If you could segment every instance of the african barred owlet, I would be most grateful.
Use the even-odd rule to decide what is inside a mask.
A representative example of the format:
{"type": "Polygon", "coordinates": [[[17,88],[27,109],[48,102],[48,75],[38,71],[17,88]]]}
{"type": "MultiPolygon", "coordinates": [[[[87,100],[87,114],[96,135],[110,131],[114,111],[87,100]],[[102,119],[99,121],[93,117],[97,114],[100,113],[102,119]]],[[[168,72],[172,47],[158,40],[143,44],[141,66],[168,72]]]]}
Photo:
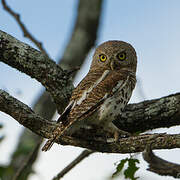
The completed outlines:
{"type": "Polygon", "coordinates": [[[136,83],[136,74],[137,58],[135,50],[131,45],[125,42],[121,41],[107,41],[99,46],[96,50],[93,59],[89,72],[86,76],[73,91],[71,99],[69,104],[58,120],[58,124],[56,128],[52,133],[52,137],[47,141],[42,150],[47,151],[52,146],[53,142],[65,133],[69,133],[71,134],[76,131],[80,128],[84,126],[96,126],[102,129],[110,131],[117,135],[120,130],[111,122],[116,119],[116,117],[122,113],[122,111],[130,99],[131,95],[136,83]]]}

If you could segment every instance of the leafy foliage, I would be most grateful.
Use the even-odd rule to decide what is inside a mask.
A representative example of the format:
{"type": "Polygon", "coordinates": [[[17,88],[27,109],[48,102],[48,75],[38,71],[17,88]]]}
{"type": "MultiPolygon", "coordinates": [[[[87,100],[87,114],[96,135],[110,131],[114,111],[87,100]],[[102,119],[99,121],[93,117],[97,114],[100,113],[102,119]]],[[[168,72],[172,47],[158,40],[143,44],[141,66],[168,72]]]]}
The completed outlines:
{"type": "Polygon", "coordinates": [[[124,158],[126,159],[122,159],[118,165],[117,164],[116,171],[113,173],[112,177],[118,176],[117,175],[121,172],[122,172],[123,169],[125,164],[128,163],[128,165],[127,169],[125,169],[123,173],[125,177],[126,180],[128,178],[132,180],[136,180],[140,177],[135,177],[135,175],[136,171],[140,168],[135,165],[140,162],[139,161],[138,159],[128,158],[124,158]]]}

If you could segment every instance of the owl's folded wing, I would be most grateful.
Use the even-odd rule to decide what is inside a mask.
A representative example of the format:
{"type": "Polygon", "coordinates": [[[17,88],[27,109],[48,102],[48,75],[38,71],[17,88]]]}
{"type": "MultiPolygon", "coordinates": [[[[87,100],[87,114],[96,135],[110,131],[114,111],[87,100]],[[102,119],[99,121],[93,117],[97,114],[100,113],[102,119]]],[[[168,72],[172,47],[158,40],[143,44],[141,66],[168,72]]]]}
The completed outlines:
{"type": "MultiPolygon", "coordinates": [[[[69,125],[72,125],[74,122],[79,121],[86,118],[88,116],[89,116],[95,111],[99,108],[104,101],[115,93],[115,91],[116,91],[122,88],[127,84],[129,77],[128,73],[120,71],[116,71],[116,72],[109,71],[109,72],[104,79],[98,83],[94,88],[91,88],[92,86],[82,92],[81,91],[81,96],[80,98],[75,100],[76,101],[75,104],[71,110],[69,115],[68,122],[69,120],[69,125]]],[[[82,80],[84,81],[85,80],[86,82],[86,79],[82,80]]]]}

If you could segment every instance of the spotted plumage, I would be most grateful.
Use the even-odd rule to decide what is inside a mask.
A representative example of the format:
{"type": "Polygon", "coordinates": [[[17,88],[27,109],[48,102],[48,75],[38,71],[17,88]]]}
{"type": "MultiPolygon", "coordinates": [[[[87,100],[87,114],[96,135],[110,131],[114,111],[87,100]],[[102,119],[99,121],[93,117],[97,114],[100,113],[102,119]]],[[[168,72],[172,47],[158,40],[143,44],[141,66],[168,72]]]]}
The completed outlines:
{"type": "Polygon", "coordinates": [[[122,111],[128,102],[130,98],[136,82],[136,70],[137,60],[136,53],[133,47],[129,44],[125,42],[121,41],[107,41],[99,46],[96,50],[93,59],[89,72],[86,76],[73,91],[71,99],[69,104],[58,120],[58,124],[57,128],[53,131],[52,136],[47,142],[43,148],[44,152],[52,146],[53,142],[65,133],[70,134],[74,133],[76,131],[81,127],[91,125],[99,127],[103,129],[108,130],[117,135],[120,130],[117,127],[113,125],[112,121],[115,120],[116,116],[120,115],[122,111]]]}

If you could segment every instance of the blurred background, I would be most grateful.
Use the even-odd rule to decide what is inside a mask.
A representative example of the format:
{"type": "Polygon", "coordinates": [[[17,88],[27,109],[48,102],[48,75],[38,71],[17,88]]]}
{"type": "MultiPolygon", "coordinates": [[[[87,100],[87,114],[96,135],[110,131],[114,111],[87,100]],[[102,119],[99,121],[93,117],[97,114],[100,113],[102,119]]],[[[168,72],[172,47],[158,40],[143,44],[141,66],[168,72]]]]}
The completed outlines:
{"type": "MultiPolygon", "coordinates": [[[[180,76],[180,13],[179,9],[180,5],[180,0],[175,0],[171,1],[167,0],[154,0],[148,1],[140,0],[136,1],[128,0],[124,1],[114,0],[111,1],[105,0],[102,5],[102,9],[97,37],[96,46],[101,43],[108,40],[122,40],[130,43],[135,47],[138,57],[138,66],[137,73],[138,83],[131,99],[130,103],[139,102],[147,99],[160,98],[160,97],[179,92],[180,86],[179,80],[180,76]]],[[[61,58],[71,37],[77,15],[78,1],[73,0],[61,1],[56,0],[52,1],[34,0],[29,1],[17,0],[7,0],[8,5],[22,16],[20,17],[29,30],[38,40],[42,42],[45,48],[52,59],[58,62],[61,58]]],[[[0,89],[5,90],[13,96],[33,108],[38,99],[45,90],[40,83],[24,74],[0,62],[0,89]]],[[[46,153],[39,151],[37,158],[33,165],[34,174],[29,175],[28,180],[49,180],[68,164],[84,150],[84,149],[70,146],[55,145],[46,153]]],[[[100,180],[109,179],[116,168],[115,163],[119,162],[122,158],[129,157],[129,155],[96,153],[90,156],[79,164],[62,179],[67,180],[77,179],[96,180],[100,180]]],[[[12,159],[23,150],[17,148],[19,143],[27,140],[23,139],[24,135],[24,128],[9,116],[0,111],[0,123],[3,127],[0,131],[0,135],[5,137],[0,144],[0,173],[11,164],[16,162],[12,159]]],[[[36,48],[29,40],[24,38],[22,32],[16,22],[8,13],[4,11],[0,3],[0,30],[4,31],[16,38],[36,48]]],[[[140,169],[136,172],[140,179],[165,179],[169,180],[174,179],[169,177],[162,177],[146,171],[147,165],[142,159],[141,154],[136,156],[140,159],[140,169]]],[[[91,49],[84,62],[74,81],[75,87],[87,73],[91,62],[95,46],[91,49]]],[[[163,150],[155,151],[156,154],[167,160],[178,163],[180,162],[179,150],[163,150]]],[[[153,132],[179,133],[180,127],[173,127],[168,129],[163,129],[153,130],[153,132]]],[[[57,119],[58,116],[56,112],[52,119],[57,119]]],[[[121,175],[116,179],[125,179],[121,175]]],[[[33,143],[30,138],[29,146],[33,143]]],[[[23,162],[20,158],[18,163],[23,162]]]]}

